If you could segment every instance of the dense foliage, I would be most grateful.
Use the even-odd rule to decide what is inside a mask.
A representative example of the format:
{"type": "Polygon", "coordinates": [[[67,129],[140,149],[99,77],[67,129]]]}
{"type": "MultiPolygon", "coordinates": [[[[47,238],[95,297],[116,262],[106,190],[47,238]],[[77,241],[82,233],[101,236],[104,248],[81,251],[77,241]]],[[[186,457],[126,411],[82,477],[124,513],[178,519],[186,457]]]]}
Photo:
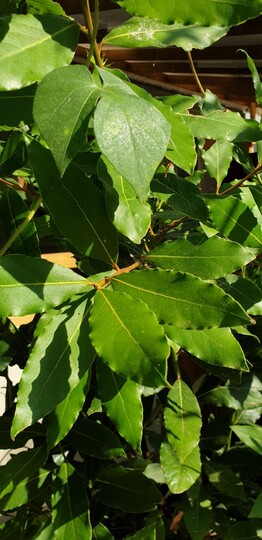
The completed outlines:
{"type": "MultiPolygon", "coordinates": [[[[123,73],[106,66],[95,38],[99,12],[97,0],[92,22],[89,3],[83,0],[84,28],[66,15],[60,5],[50,0],[1,0],[0,5],[0,122],[1,126],[0,187],[1,244],[0,249],[0,369],[7,382],[6,409],[0,420],[0,445],[2,449],[23,448],[30,439],[32,448],[13,456],[0,470],[0,512],[12,518],[0,527],[0,539],[172,539],[225,539],[262,538],[261,456],[262,452],[261,348],[262,300],[261,269],[262,237],[262,124],[225,109],[208,89],[191,98],[179,95],[156,99],[130,82],[123,73]],[[78,269],[69,269],[40,258],[47,251],[73,251],[78,269]],[[86,65],[71,65],[81,31],[91,45],[86,65]],[[18,389],[9,381],[9,365],[23,369],[18,389]],[[239,163],[242,176],[225,183],[232,159],[239,163]],[[12,317],[35,314],[32,322],[17,327],[12,317]],[[246,147],[256,142],[258,161],[254,164],[246,147]],[[203,179],[208,173],[211,190],[205,194],[203,179]]],[[[189,53],[194,48],[203,49],[227,33],[230,28],[262,13],[262,0],[210,0],[164,0],[114,0],[133,17],[105,37],[105,44],[136,47],[176,45],[189,53]]],[[[262,86],[253,60],[247,56],[258,104],[262,105],[262,86]]]]}

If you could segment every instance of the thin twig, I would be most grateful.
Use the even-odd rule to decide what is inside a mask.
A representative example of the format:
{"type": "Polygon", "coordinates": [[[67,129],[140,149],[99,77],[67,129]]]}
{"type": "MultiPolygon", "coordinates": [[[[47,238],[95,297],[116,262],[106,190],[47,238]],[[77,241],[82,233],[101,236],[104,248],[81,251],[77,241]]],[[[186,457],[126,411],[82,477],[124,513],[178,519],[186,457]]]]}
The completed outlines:
{"type": "Polygon", "coordinates": [[[99,4],[98,0],[95,0],[95,12],[97,19],[94,21],[94,25],[92,19],[90,7],[89,0],[81,0],[82,8],[86,26],[88,31],[90,43],[90,50],[93,42],[93,50],[96,63],[98,67],[103,67],[103,63],[100,54],[96,39],[96,35],[98,23],[98,19],[99,4]]]}
{"type": "Polygon", "coordinates": [[[193,75],[195,79],[197,85],[200,91],[200,92],[204,97],[205,95],[205,91],[201,83],[195,68],[193,61],[192,56],[190,51],[187,51],[188,58],[193,75]]]}
{"type": "Polygon", "coordinates": [[[219,193],[219,195],[224,196],[226,193],[226,195],[232,192],[239,187],[247,180],[251,178],[257,174],[261,171],[262,171],[262,164],[259,164],[257,167],[242,179],[240,180],[235,184],[230,187],[226,190],[219,193]]]}
{"type": "Polygon", "coordinates": [[[22,191],[23,192],[34,196],[34,193],[33,193],[27,189],[22,187],[18,184],[13,184],[13,183],[6,180],[2,178],[0,178],[0,182],[8,186],[9,187],[14,189],[18,191],[22,191]]]}
{"type": "Polygon", "coordinates": [[[0,251],[0,257],[4,255],[9,248],[18,237],[28,224],[33,218],[42,201],[42,197],[40,196],[33,202],[32,206],[23,222],[22,222],[12,234],[8,240],[4,245],[0,251]]]}

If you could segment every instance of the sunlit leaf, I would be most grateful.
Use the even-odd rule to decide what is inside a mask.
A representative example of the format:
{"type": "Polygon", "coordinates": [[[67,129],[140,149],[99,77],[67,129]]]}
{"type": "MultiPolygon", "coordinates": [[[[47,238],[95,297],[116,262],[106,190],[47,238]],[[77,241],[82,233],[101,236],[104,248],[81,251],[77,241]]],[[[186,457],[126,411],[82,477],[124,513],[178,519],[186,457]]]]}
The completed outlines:
{"type": "Polygon", "coordinates": [[[200,477],[201,467],[200,455],[198,446],[196,446],[190,454],[189,453],[183,461],[179,459],[168,442],[163,442],[161,446],[160,455],[160,461],[166,482],[171,492],[175,494],[182,493],[190,488],[196,481],[200,477]]]}

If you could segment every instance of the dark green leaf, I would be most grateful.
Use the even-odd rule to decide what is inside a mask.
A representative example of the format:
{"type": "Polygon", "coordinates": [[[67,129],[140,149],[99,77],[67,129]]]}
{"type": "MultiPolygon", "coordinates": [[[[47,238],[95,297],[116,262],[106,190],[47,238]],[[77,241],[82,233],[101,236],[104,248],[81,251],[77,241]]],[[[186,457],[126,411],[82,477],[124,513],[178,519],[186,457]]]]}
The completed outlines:
{"type": "Polygon", "coordinates": [[[241,381],[241,384],[232,384],[228,382],[223,386],[218,386],[202,395],[201,397],[204,401],[215,404],[218,406],[225,406],[236,410],[243,409],[251,409],[262,406],[262,384],[259,378],[254,374],[244,374],[241,381]]]}
{"type": "Polygon", "coordinates": [[[51,0],[26,0],[27,5],[29,13],[49,13],[55,15],[67,16],[66,15],[66,14],[62,7],[58,2],[51,0]]]}
{"type": "Polygon", "coordinates": [[[156,179],[153,180],[151,187],[152,191],[162,198],[162,194],[164,194],[164,200],[175,210],[178,215],[178,218],[186,216],[203,221],[206,221],[208,214],[207,208],[203,200],[197,195],[201,195],[199,188],[183,178],[176,177],[175,175],[170,174],[166,177],[163,173],[163,175],[158,175],[156,179]]]}
{"type": "Polygon", "coordinates": [[[99,475],[93,486],[93,496],[104,504],[111,507],[119,509],[125,512],[134,513],[142,513],[154,510],[156,508],[156,504],[160,503],[162,498],[161,494],[149,479],[139,472],[128,469],[118,465],[111,465],[99,475]]]}
{"type": "Polygon", "coordinates": [[[242,305],[245,310],[249,313],[253,315],[262,315],[262,291],[254,282],[249,279],[240,277],[238,280],[233,283],[228,287],[226,287],[226,291],[242,305]]]}
{"type": "Polygon", "coordinates": [[[17,9],[17,5],[16,7],[17,1],[15,0],[1,0],[0,9],[0,16],[12,14],[10,13],[16,13],[17,9]]]}
{"type": "Polygon", "coordinates": [[[139,383],[152,387],[158,387],[165,384],[166,370],[166,362],[169,352],[169,348],[162,329],[158,324],[155,316],[140,299],[135,300],[126,294],[105,290],[101,290],[96,292],[93,310],[91,311],[90,324],[92,330],[90,336],[93,344],[98,354],[111,369],[123,377],[133,379],[139,383]]]}
{"type": "Polygon", "coordinates": [[[182,493],[187,490],[196,482],[200,475],[201,467],[200,455],[198,446],[196,446],[190,454],[189,453],[183,461],[179,459],[168,442],[163,442],[161,446],[160,455],[160,461],[166,482],[171,492],[175,494],[182,493]]]}
{"type": "Polygon", "coordinates": [[[190,496],[190,491],[188,494],[189,501],[186,503],[184,503],[182,508],[184,513],[183,517],[188,531],[192,539],[193,540],[202,540],[207,536],[209,531],[210,531],[213,517],[212,507],[211,502],[207,493],[206,493],[202,487],[196,498],[192,499],[190,496]]]}
{"type": "Polygon", "coordinates": [[[17,169],[22,168],[25,161],[25,147],[24,138],[22,134],[17,132],[14,132],[7,141],[1,154],[0,161],[0,174],[2,177],[9,176],[17,169]]]}
{"type": "Polygon", "coordinates": [[[256,540],[262,538],[262,520],[240,521],[234,524],[230,529],[226,535],[224,540],[256,540]]]}
{"type": "Polygon", "coordinates": [[[213,461],[204,463],[204,468],[210,482],[216,489],[225,495],[237,499],[246,500],[246,495],[244,487],[237,474],[234,473],[230,468],[225,466],[218,462],[213,461]]]}
{"type": "Polygon", "coordinates": [[[92,540],[114,540],[114,538],[108,529],[101,523],[100,523],[94,527],[92,533],[92,540]]]}
{"type": "Polygon", "coordinates": [[[72,19],[62,17],[54,16],[47,14],[34,16],[30,14],[24,15],[15,15],[2,17],[1,22],[1,34],[2,40],[0,44],[0,73],[1,77],[0,90],[16,90],[40,80],[49,72],[61,66],[69,64],[73,57],[77,44],[79,31],[76,22],[72,19]]]}
{"type": "Polygon", "coordinates": [[[12,440],[10,434],[12,419],[11,417],[3,416],[0,419],[0,431],[1,449],[9,449],[20,448],[24,447],[29,440],[37,438],[39,441],[39,438],[45,438],[46,432],[46,427],[42,424],[38,423],[28,428],[17,436],[15,441],[12,440]]]}
{"type": "MultiPolygon", "coordinates": [[[[28,215],[29,211],[21,196],[14,190],[10,188],[5,191],[0,201],[0,210],[2,223],[5,236],[5,240],[8,240],[12,234],[16,233],[18,227],[25,220],[28,215]]],[[[40,256],[39,240],[34,222],[31,220],[19,234],[8,250],[11,253],[21,253],[25,255],[40,256]]]]}
{"type": "Polygon", "coordinates": [[[251,518],[261,518],[262,514],[262,492],[257,498],[248,517],[251,518]]]}
{"type": "Polygon", "coordinates": [[[262,455],[262,427],[257,425],[240,425],[236,426],[230,426],[233,431],[241,441],[257,453],[262,455]]]}
{"type": "Polygon", "coordinates": [[[227,295],[218,287],[212,283],[207,283],[189,274],[164,270],[155,270],[149,269],[142,271],[137,271],[116,277],[112,279],[113,288],[119,291],[128,293],[134,298],[143,300],[156,315],[159,322],[173,325],[186,329],[200,329],[223,326],[233,326],[249,322],[249,318],[242,309],[240,305],[227,295]]]}
{"type": "Polygon", "coordinates": [[[262,85],[258,71],[252,58],[248,55],[246,51],[242,49],[240,49],[240,51],[246,54],[247,62],[249,69],[251,73],[257,102],[260,105],[262,105],[262,85]]]}
{"type": "Polygon", "coordinates": [[[33,102],[36,89],[36,85],[33,85],[26,88],[15,91],[0,92],[0,125],[11,126],[18,126],[22,121],[26,124],[31,124],[33,121],[33,115],[32,111],[33,107],[33,102]]]}
{"type": "Polygon", "coordinates": [[[246,141],[256,141],[261,139],[261,126],[256,121],[243,119],[240,115],[241,114],[230,111],[222,112],[224,111],[214,111],[205,116],[195,115],[189,115],[185,113],[181,114],[183,118],[195,137],[206,138],[213,140],[217,140],[221,139],[229,141],[241,142],[246,141]]]}
{"type": "Polygon", "coordinates": [[[118,437],[108,428],[97,422],[90,420],[85,420],[80,417],[68,435],[68,439],[75,449],[85,454],[102,459],[105,459],[117,457],[125,457],[125,452],[118,437]]]}

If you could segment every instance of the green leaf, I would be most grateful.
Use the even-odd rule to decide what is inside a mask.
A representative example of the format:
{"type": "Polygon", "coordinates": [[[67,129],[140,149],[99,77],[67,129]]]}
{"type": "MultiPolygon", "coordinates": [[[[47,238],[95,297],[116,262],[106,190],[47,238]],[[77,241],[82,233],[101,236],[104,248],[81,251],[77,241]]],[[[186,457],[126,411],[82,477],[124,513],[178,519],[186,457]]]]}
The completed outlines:
{"type": "Polygon", "coordinates": [[[254,215],[245,203],[233,196],[221,197],[207,198],[205,199],[210,211],[211,218],[214,226],[223,235],[234,241],[245,246],[258,248],[262,246],[262,232],[261,227],[254,215]]]}
{"type": "Polygon", "coordinates": [[[19,387],[16,411],[11,432],[13,438],[25,428],[46,415],[56,407],[79,382],[94,360],[95,352],[88,338],[88,318],[91,305],[89,297],[81,298],[56,313],[52,313],[52,318],[47,314],[40,323],[42,329],[39,333],[23,372],[19,387]]]}
{"type": "Polygon", "coordinates": [[[243,351],[229,328],[213,328],[205,330],[186,330],[166,325],[164,328],[167,335],[172,341],[187,351],[201,360],[208,363],[223,367],[248,371],[248,368],[243,351]]]}
{"type": "Polygon", "coordinates": [[[180,494],[187,490],[196,482],[200,475],[201,467],[200,455],[198,446],[195,447],[190,454],[189,453],[183,461],[179,459],[168,442],[163,442],[160,451],[160,461],[166,482],[171,492],[175,494],[180,494]]]}
{"type": "Polygon", "coordinates": [[[58,404],[48,417],[47,440],[48,449],[50,449],[57,445],[67,434],[75,422],[84,404],[90,383],[90,372],[86,370],[86,372],[78,384],[69,391],[65,399],[58,404]]]}
{"type": "MultiPolygon", "coordinates": [[[[225,540],[257,540],[262,538],[262,519],[258,520],[244,521],[239,521],[232,526],[225,536],[225,540]]],[[[260,517],[261,519],[261,514],[260,517]]]]}
{"type": "Polygon", "coordinates": [[[127,84],[111,73],[105,70],[99,70],[105,84],[102,97],[96,108],[94,118],[94,128],[99,148],[105,156],[120,174],[131,184],[139,199],[146,200],[149,194],[149,186],[155,171],[164,156],[170,136],[170,125],[162,115],[152,104],[136,95],[127,84]]]}
{"type": "Polygon", "coordinates": [[[36,85],[35,84],[19,90],[11,91],[4,91],[0,92],[0,125],[11,126],[18,126],[22,122],[29,124],[33,123],[33,102],[36,89],[36,85]]]}
{"type": "Polygon", "coordinates": [[[143,410],[141,398],[141,390],[137,383],[131,380],[124,379],[115,373],[102,362],[97,362],[97,379],[100,398],[108,416],[116,427],[119,433],[135,450],[140,451],[143,425],[143,410]]]}
{"type": "Polygon", "coordinates": [[[11,417],[1,416],[0,421],[0,431],[1,445],[1,449],[8,449],[21,448],[25,446],[29,439],[41,438],[45,438],[46,432],[46,427],[42,424],[38,423],[28,428],[24,431],[18,435],[15,441],[12,440],[10,434],[12,419],[11,417]]]}
{"type": "Polygon", "coordinates": [[[76,22],[72,19],[47,14],[43,15],[34,16],[30,14],[24,15],[18,15],[14,15],[1,18],[1,34],[2,40],[0,44],[0,77],[1,81],[0,86],[0,90],[16,90],[41,80],[47,73],[61,66],[69,64],[73,57],[77,44],[79,31],[76,22]]]}
{"type": "Polygon", "coordinates": [[[157,270],[148,269],[143,271],[135,271],[131,273],[114,277],[111,282],[115,290],[127,293],[135,299],[139,298],[148,305],[149,309],[155,312],[159,322],[176,326],[186,329],[201,329],[214,327],[235,326],[248,323],[249,319],[239,304],[218,287],[212,283],[203,282],[198,278],[189,274],[164,270],[157,270]]]}
{"type": "Polygon", "coordinates": [[[70,162],[79,150],[86,136],[89,117],[101,92],[100,88],[95,82],[87,68],[79,65],[72,65],[57,69],[46,75],[38,87],[34,102],[34,119],[48,144],[55,160],[59,172],[62,176],[70,162]]]}
{"type": "Polygon", "coordinates": [[[168,393],[166,406],[164,410],[164,420],[168,441],[172,448],[175,452],[178,459],[183,463],[187,457],[197,445],[199,441],[201,425],[202,425],[201,412],[196,397],[187,385],[179,378],[174,384],[172,389],[168,393]]]}
{"type": "Polygon", "coordinates": [[[187,24],[196,22],[204,24],[205,26],[219,24],[223,26],[239,24],[250,18],[260,15],[262,9],[261,0],[253,0],[251,4],[245,0],[228,0],[226,3],[222,0],[211,0],[207,6],[206,0],[170,0],[166,0],[165,5],[156,0],[113,0],[130,13],[136,15],[155,18],[168,24],[176,21],[187,24]]]}
{"type": "Polygon", "coordinates": [[[225,26],[222,27],[218,25],[210,27],[207,32],[205,26],[198,24],[192,24],[184,25],[179,23],[169,24],[165,24],[153,18],[152,19],[139,17],[133,17],[116,28],[111,31],[105,38],[103,42],[107,44],[125,47],[155,47],[160,48],[174,46],[180,47],[186,51],[190,51],[193,49],[204,49],[228,33],[229,28],[225,26]]]}
{"type": "Polygon", "coordinates": [[[1,0],[0,9],[0,16],[7,15],[14,13],[17,11],[17,7],[16,4],[17,4],[16,0],[1,0]]]}
{"type": "Polygon", "coordinates": [[[119,173],[116,170],[104,156],[98,163],[98,174],[99,178],[104,184],[106,191],[106,206],[108,215],[117,230],[127,237],[136,244],[140,244],[141,240],[146,234],[151,222],[151,209],[149,204],[141,201],[137,198],[134,190],[130,183],[119,173]]]}
{"type": "Polygon", "coordinates": [[[215,488],[226,496],[242,500],[246,500],[246,495],[244,487],[237,474],[234,473],[230,468],[225,466],[220,463],[214,461],[212,462],[204,463],[204,468],[210,482],[215,488]]]}
{"type": "Polygon", "coordinates": [[[0,507],[1,511],[14,508],[25,504],[30,498],[30,491],[33,499],[36,495],[35,488],[37,483],[40,487],[49,472],[46,471],[36,472],[45,463],[47,455],[45,446],[41,446],[33,450],[22,452],[12,457],[5,466],[0,467],[1,474],[0,477],[0,507]]]}
{"type": "Polygon", "coordinates": [[[252,251],[244,248],[240,244],[215,236],[214,236],[199,244],[192,243],[188,238],[180,238],[171,242],[166,242],[146,254],[145,259],[151,262],[156,266],[165,269],[172,269],[182,272],[188,272],[203,279],[215,279],[224,276],[237,270],[254,260],[255,256],[252,251]]]}
{"type": "Polygon", "coordinates": [[[184,503],[182,508],[184,513],[183,518],[185,522],[188,531],[192,539],[193,540],[203,540],[208,534],[210,530],[213,519],[212,505],[208,495],[202,487],[196,498],[192,499],[190,496],[190,491],[188,494],[189,501],[186,503],[184,503]]]}
{"type": "Polygon", "coordinates": [[[165,96],[161,96],[157,98],[167,105],[170,106],[175,113],[182,112],[184,112],[193,107],[197,101],[197,97],[189,96],[185,96],[181,94],[173,94],[175,95],[165,96]]]}
{"type": "Polygon", "coordinates": [[[242,52],[246,55],[247,61],[248,66],[251,73],[254,87],[255,90],[256,100],[259,105],[262,105],[262,84],[260,78],[260,76],[253,60],[248,54],[245,50],[241,49],[239,50],[242,52]]]}
{"type": "Polygon", "coordinates": [[[262,187],[258,185],[253,185],[248,187],[251,192],[253,197],[258,208],[260,213],[262,214],[262,187]]]}
{"type": "Polygon", "coordinates": [[[66,14],[62,7],[59,3],[52,0],[26,0],[28,11],[31,13],[51,13],[49,14],[57,15],[66,16],[66,14]]]}
{"type": "Polygon", "coordinates": [[[233,144],[226,140],[220,139],[213,144],[209,150],[203,152],[202,155],[206,168],[210,176],[216,180],[218,188],[226,176],[233,156],[233,144]]]}
{"type": "Polygon", "coordinates": [[[250,518],[261,518],[262,514],[262,492],[257,498],[253,506],[251,511],[248,516],[250,518]]]}
{"type": "Polygon", "coordinates": [[[166,370],[166,362],[169,352],[169,348],[162,329],[158,324],[155,316],[141,300],[132,298],[126,294],[104,290],[99,290],[96,294],[90,320],[91,332],[90,337],[98,355],[110,368],[121,376],[133,379],[140,384],[156,388],[165,384],[166,370]]]}
{"type": "Polygon", "coordinates": [[[93,496],[101,502],[112,508],[116,508],[129,513],[142,513],[152,511],[156,508],[156,504],[160,503],[162,498],[161,494],[149,479],[139,472],[125,468],[120,465],[111,465],[102,472],[96,480],[93,487],[93,496]]]}
{"type": "Polygon", "coordinates": [[[181,113],[181,115],[195,137],[202,138],[207,138],[213,140],[223,139],[223,140],[239,142],[248,141],[256,141],[261,139],[261,126],[255,120],[246,120],[241,117],[239,113],[228,111],[225,112],[221,111],[214,111],[205,116],[195,115],[189,115],[185,113],[181,113]]]}
{"type": "Polygon", "coordinates": [[[81,252],[88,256],[110,263],[117,254],[117,243],[116,232],[105,211],[103,196],[97,188],[76,163],[71,162],[62,179],[59,175],[50,151],[40,145],[37,141],[32,141],[29,147],[29,157],[44,200],[57,226],[63,235],[81,252]]]}
{"type": "Polygon", "coordinates": [[[195,143],[193,135],[181,116],[167,112],[165,115],[166,119],[170,122],[171,128],[171,136],[166,153],[166,156],[170,161],[189,174],[193,173],[196,163],[197,156],[195,147],[195,143]]]}
{"type": "Polygon", "coordinates": [[[63,540],[66,538],[74,540],[78,540],[83,539],[88,540],[92,540],[92,532],[89,514],[89,504],[84,483],[76,470],[68,463],[63,463],[58,472],[54,484],[54,490],[52,500],[52,519],[56,540],[63,540]]]}
{"type": "Polygon", "coordinates": [[[232,430],[243,443],[252,449],[252,450],[262,456],[262,427],[257,425],[239,425],[237,426],[231,426],[232,430]]]}
{"type": "Polygon", "coordinates": [[[92,533],[93,533],[92,538],[92,540],[114,540],[114,538],[108,529],[101,523],[100,523],[94,527],[92,533]]]}
{"type": "MultiPolygon", "coordinates": [[[[5,240],[8,240],[11,235],[15,233],[20,224],[25,220],[29,212],[29,211],[25,203],[19,194],[13,189],[7,189],[3,194],[0,200],[0,212],[3,225],[3,229],[5,236],[5,240]]],[[[25,255],[40,256],[39,240],[34,222],[31,220],[19,234],[9,249],[9,253],[21,253],[25,255]]]]}
{"type": "Polygon", "coordinates": [[[262,291],[254,282],[249,279],[243,278],[240,277],[238,280],[233,283],[228,287],[226,287],[226,291],[242,305],[245,310],[249,313],[253,315],[262,315],[262,291]]]}
{"type": "Polygon", "coordinates": [[[73,447],[80,452],[95,457],[102,459],[111,459],[117,457],[125,457],[126,455],[118,437],[111,430],[100,423],[90,420],[86,420],[82,418],[79,418],[69,434],[68,439],[73,447]]]}
{"type": "Polygon", "coordinates": [[[157,521],[159,522],[154,522],[141,529],[134,534],[130,535],[129,535],[124,539],[127,540],[151,540],[155,539],[160,540],[165,540],[166,536],[165,535],[165,528],[161,518],[157,521]]]}
{"type": "Polygon", "coordinates": [[[218,386],[202,395],[201,397],[205,402],[212,403],[218,406],[223,406],[238,410],[244,409],[247,410],[262,406],[262,384],[259,378],[254,374],[244,374],[242,378],[241,384],[233,384],[229,381],[223,386],[218,386]]]}
{"type": "Polygon", "coordinates": [[[74,295],[81,292],[88,292],[91,288],[83,278],[72,271],[39,258],[35,258],[23,255],[12,255],[3,256],[0,260],[0,316],[4,317],[9,316],[21,316],[33,313],[40,313],[50,308],[61,304],[74,295]]]}
{"type": "Polygon", "coordinates": [[[206,221],[208,214],[207,208],[204,202],[200,197],[201,193],[197,186],[183,178],[180,178],[172,174],[168,174],[167,177],[163,174],[158,174],[156,178],[152,182],[151,188],[154,193],[156,193],[159,198],[164,200],[176,211],[178,219],[187,216],[197,220],[206,221]]]}
{"type": "Polygon", "coordinates": [[[26,159],[24,138],[22,134],[18,132],[14,132],[8,139],[1,154],[0,163],[0,174],[2,177],[9,176],[17,169],[22,168],[26,159]]]}

